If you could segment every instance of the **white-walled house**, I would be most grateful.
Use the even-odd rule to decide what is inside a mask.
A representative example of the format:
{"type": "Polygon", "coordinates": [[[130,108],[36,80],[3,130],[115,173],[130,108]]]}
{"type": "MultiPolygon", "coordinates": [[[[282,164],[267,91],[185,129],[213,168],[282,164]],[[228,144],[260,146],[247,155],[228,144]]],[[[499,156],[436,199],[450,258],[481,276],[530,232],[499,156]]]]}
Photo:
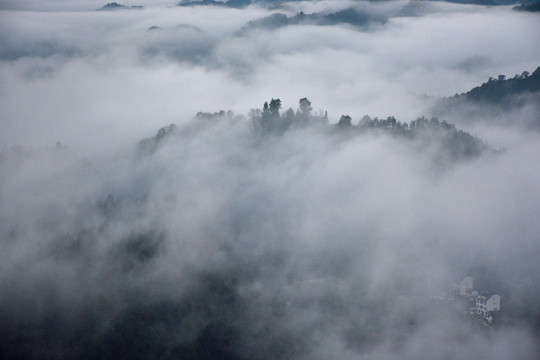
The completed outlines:
{"type": "Polygon", "coordinates": [[[457,282],[453,282],[451,286],[452,286],[454,294],[464,298],[468,299],[470,306],[469,311],[471,315],[476,315],[481,317],[488,323],[492,323],[493,319],[493,313],[500,311],[500,305],[501,297],[498,295],[490,295],[486,292],[481,293],[477,290],[474,290],[474,278],[469,276],[457,282]]]}
{"type": "Polygon", "coordinates": [[[482,295],[478,295],[475,299],[476,301],[475,310],[478,315],[488,318],[490,312],[500,311],[500,295],[493,295],[489,297],[482,295]]]}

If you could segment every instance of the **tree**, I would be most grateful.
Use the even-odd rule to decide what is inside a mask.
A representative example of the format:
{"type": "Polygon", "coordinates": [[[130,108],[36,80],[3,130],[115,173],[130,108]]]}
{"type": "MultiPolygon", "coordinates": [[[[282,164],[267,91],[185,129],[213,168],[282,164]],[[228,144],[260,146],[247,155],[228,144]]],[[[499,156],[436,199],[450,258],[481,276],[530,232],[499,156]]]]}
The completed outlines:
{"type": "Polygon", "coordinates": [[[387,128],[392,128],[396,127],[397,121],[396,123],[396,118],[392,116],[389,116],[386,120],[386,124],[387,128]]]}
{"type": "Polygon", "coordinates": [[[282,116],[283,124],[284,128],[288,128],[294,121],[295,116],[294,112],[292,108],[289,108],[284,112],[282,116]]]}
{"type": "Polygon", "coordinates": [[[338,123],[338,126],[345,126],[347,127],[352,125],[352,120],[350,116],[348,115],[342,115],[338,123]]]}
{"type": "Polygon", "coordinates": [[[265,132],[277,130],[282,128],[281,117],[279,111],[281,107],[281,99],[271,99],[270,103],[266,102],[264,103],[262,111],[258,110],[253,110],[250,112],[250,116],[256,129],[264,133],[265,132]]]}
{"type": "Polygon", "coordinates": [[[302,113],[308,115],[312,110],[311,103],[307,98],[303,98],[299,100],[299,107],[302,113]]]}
{"type": "MultiPolygon", "coordinates": [[[[281,107],[281,100],[279,99],[271,99],[269,107],[269,111],[273,114],[279,114],[279,111],[281,107]]],[[[267,104],[266,102],[265,104],[267,104]]]]}

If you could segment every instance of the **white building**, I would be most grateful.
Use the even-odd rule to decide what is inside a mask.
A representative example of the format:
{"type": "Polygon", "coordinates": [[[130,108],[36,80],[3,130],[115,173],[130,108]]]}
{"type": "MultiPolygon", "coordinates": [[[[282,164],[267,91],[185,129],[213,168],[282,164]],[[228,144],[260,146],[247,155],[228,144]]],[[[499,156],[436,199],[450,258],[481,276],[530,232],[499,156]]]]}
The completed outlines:
{"type": "Polygon", "coordinates": [[[493,295],[490,297],[480,295],[475,298],[476,301],[475,310],[477,314],[486,318],[488,317],[490,312],[500,311],[500,295],[493,295]]]}

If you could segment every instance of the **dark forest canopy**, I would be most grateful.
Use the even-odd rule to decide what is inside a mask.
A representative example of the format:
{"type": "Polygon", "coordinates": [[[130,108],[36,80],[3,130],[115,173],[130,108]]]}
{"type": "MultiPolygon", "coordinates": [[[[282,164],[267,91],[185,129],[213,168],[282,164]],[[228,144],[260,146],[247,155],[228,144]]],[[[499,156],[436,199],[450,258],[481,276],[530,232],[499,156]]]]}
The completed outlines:
{"type": "MultiPolygon", "coordinates": [[[[371,118],[366,115],[354,125],[350,115],[342,115],[337,123],[330,124],[327,111],[314,112],[310,101],[306,98],[299,99],[297,110],[289,109],[282,111],[282,103],[279,97],[264,103],[262,109],[251,109],[248,116],[252,135],[256,141],[283,135],[289,131],[308,129],[313,129],[329,135],[337,135],[349,138],[367,134],[378,135],[388,135],[400,140],[412,141],[420,145],[418,149],[437,148],[438,153],[435,157],[437,161],[467,159],[476,157],[490,148],[483,141],[467,132],[458,129],[452,124],[433,118],[429,119],[422,117],[408,123],[399,121],[391,115],[385,119],[371,118]]],[[[204,129],[204,126],[224,121],[233,123],[244,120],[242,116],[235,116],[233,112],[223,110],[213,113],[198,112],[192,122],[183,130],[179,130],[177,126],[173,124],[160,129],[155,137],[142,140],[139,144],[138,149],[139,154],[153,153],[164,142],[178,131],[191,131],[195,128],[204,129]]]]}
{"type": "Polygon", "coordinates": [[[452,96],[438,99],[434,104],[431,114],[438,117],[453,118],[455,122],[460,124],[474,121],[495,122],[505,126],[512,125],[522,126],[528,129],[540,130],[540,118],[536,115],[540,109],[540,66],[530,74],[527,70],[508,79],[504,74],[489,78],[486,82],[466,92],[452,96]],[[525,111],[526,115],[521,117],[511,115],[525,111]],[[502,121],[501,114],[509,114],[502,121]]]}
{"type": "Polygon", "coordinates": [[[476,87],[465,93],[459,95],[455,94],[454,98],[460,98],[464,97],[468,100],[478,102],[495,103],[499,103],[502,101],[507,101],[509,97],[528,93],[532,93],[540,91],[540,66],[531,74],[525,70],[521,75],[516,74],[513,78],[508,78],[504,75],[500,75],[496,78],[490,77],[487,82],[484,83],[480,86],[476,87]]]}
{"type": "Polygon", "coordinates": [[[536,3],[526,4],[521,4],[512,8],[512,10],[518,11],[529,12],[540,12],[540,2],[534,2],[536,3]]]}

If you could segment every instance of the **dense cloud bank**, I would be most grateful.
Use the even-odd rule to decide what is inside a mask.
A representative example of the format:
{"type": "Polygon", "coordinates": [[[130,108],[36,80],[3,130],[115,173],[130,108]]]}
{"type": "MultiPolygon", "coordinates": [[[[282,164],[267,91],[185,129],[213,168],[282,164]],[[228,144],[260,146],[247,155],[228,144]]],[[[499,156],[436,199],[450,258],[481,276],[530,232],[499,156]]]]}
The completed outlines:
{"type": "MultiPolygon", "coordinates": [[[[108,152],[108,144],[130,144],[165,124],[191,118],[196,112],[228,109],[245,114],[251,106],[277,95],[290,102],[283,107],[295,106],[296,99],[306,96],[316,104],[323,104],[328,111],[330,122],[337,122],[341,113],[410,119],[426,115],[432,103],[425,96],[446,96],[466,91],[499,74],[513,76],[526,70],[532,72],[538,65],[537,35],[540,31],[536,15],[513,12],[506,8],[484,8],[424,2],[374,2],[330,1],[289,3],[285,9],[271,11],[258,7],[250,7],[243,10],[208,7],[165,7],[166,3],[142,2],[124,4],[145,6],[141,11],[96,11],[103,3],[78,3],[81,11],[57,12],[1,11],[0,67],[2,82],[0,104],[3,109],[1,143],[45,146],[61,141],[94,154],[98,144],[108,152]],[[282,27],[274,31],[259,29],[239,36],[238,32],[248,24],[278,13],[294,19],[301,10],[306,14],[335,14],[350,9],[371,19],[369,29],[342,24],[328,25],[306,24],[282,27]],[[386,19],[383,25],[376,19],[386,19]]],[[[39,8],[57,10],[62,2],[40,2],[39,8]]]]}
{"type": "MultiPolygon", "coordinates": [[[[252,122],[231,113],[201,114],[187,125],[163,127],[154,138],[143,140],[131,155],[97,164],[86,161],[61,144],[46,149],[14,148],[4,151],[0,161],[2,212],[2,267],[0,307],[4,321],[1,328],[1,351],[9,358],[31,357],[48,358],[220,358],[239,359],[356,357],[393,358],[484,356],[491,358],[535,358],[539,315],[537,221],[539,172],[518,165],[522,152],[539,151],[535,146],[476,157],[456,163],[433,163],[443,149],[437,141],[429,145],[423,135],[413,142],[396,135],[386,125],[366,132],[347,124],[324,125],[318,116],[309,116],[306,124],[291,125],[286,131],[260,129],[263,112],[252,111],[252,122]],[[506,311],[493,331],[463,315],[459,305],[433,299],[448,290],[449,282],[468,273],[487,284],[486,289],[504,294],[506,311]],[[510,168],[512,181],[505,179],[510,168]]],[[[438,130],[425,136],[439,140],[438,130]]],[[[295,122],[305,117],[299,108],[295,122]]]]}
{"type": "Polygon", "coordinates": [[[439,120],[428,120],[439,97],[466,92],[493,77],[533,72],[538,66],[538,15],[513,11],[510,7],[490,8],[422,2],[319,1],[286,3],[276,9],[253,5],[240,10],[220,7],[180,7],[169,1],[138,1],[125,6],[145,6],[141,11],[94,11],[106,4],[95,1],[21,1],[16,12],[8,0],[0,14],[0,254],[0,354],[7,359],[157,358],[166,359],[446,359],[450,358],[538,359],[540,322],[540,223],[539,134],[526,126],[538,118],[537,91],[518,98],[509,108],[483,106],[463,98],[459,105],[439,112],[439,120]],[[491,329],[467,315],[466,304],[441,300],[451,281],[474,275],[479,289],[500,293],[502,310],[491,329]],[[368,27],[315,21],[239,31],[247,25],[282,13],[290,21],[302,13],[322,17],[351,10],[370,19],[368,27]]]}

